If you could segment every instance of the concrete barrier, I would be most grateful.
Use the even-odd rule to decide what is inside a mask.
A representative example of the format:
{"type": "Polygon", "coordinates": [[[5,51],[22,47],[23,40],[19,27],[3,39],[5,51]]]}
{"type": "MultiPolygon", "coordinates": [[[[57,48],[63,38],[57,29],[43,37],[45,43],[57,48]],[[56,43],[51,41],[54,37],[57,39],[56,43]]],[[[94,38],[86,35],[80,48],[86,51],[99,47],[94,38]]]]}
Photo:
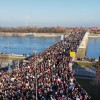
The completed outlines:
{"type": "Polygon", "coordinates": [[[90,33],[87,31],[84,36],[80,44],[76,54],[76,58],[84,58],[86,54],[87,45],[88,41],[88,37],[90,33]]]}

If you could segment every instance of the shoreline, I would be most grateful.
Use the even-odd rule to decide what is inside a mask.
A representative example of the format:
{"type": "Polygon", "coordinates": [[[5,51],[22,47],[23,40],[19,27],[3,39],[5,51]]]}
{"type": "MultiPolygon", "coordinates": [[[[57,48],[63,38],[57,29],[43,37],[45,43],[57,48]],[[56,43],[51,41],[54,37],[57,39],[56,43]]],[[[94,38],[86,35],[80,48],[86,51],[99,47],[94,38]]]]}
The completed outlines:
{"type": "Polygon", "coordinates": [[[68,33],[14,33],[4,32],[0,32],[0,36],[10,36],[15,37],[13,36],[17,36],[21,37],[19,36],[23,37],[26,36],[39,37],[57,37],[65,34],[66,35],[70,34],[68,33]]]}
{"type": "MultiPolygon", "coordinates": [[[[20,37],[30,36],[35,37],[58,37],[65,34],[65,35],[69,35],[71,33],[66,32],[68,33],[34,33],[36,32],[32,33],[15,33],[11,32],[13,33],[9,32],[0,32],[0,36],[6,36],[10,37],[8,36],[15,37],[17,36],[20,37]]],[[[91,33],[91,35],[90,33],[88,37],[91,38],[100,38],[100,34],[95,34],[91,33]]]]}
{"type": "Polygon", "coordinates": [[[89,36],[87,37],[92,38],[100,38],[100,34],[89,34],[89,36]]]}

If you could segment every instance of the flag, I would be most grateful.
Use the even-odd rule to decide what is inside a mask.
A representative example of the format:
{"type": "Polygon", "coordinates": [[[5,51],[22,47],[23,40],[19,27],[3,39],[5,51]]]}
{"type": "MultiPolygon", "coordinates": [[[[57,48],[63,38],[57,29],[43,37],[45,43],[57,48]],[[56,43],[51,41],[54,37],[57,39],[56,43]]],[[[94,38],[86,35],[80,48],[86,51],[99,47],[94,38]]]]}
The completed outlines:
{"type": "Polygon", "coordinates": [[[8,72],[11,72],[12,70],[10,65],[8,65],[8,72]]]}
{"type": "Polygon", "coordinates": [[[35,49],[34,53],[37,54],[37,51],[35,49]]]}
{"type": "Polygon", "coordinates": [[[73,69],[73,74],[77,73],[76,72],[76,68],[73,69]]]}
{"type": "Polygon", "coordinates": [[[77,71],[78,73],[78,69],[77,67],[77,71]]]}
{"type": "Polygon", "coordinates": [[[73,86],[75,84],[72,82],[70,82],[70,85],[73,86]]]}
{"type": "Polygon", "coordinates": [[[70,52],[70,57],[75,57],[76,55],[76,53],[74,52],[70,52]]]}

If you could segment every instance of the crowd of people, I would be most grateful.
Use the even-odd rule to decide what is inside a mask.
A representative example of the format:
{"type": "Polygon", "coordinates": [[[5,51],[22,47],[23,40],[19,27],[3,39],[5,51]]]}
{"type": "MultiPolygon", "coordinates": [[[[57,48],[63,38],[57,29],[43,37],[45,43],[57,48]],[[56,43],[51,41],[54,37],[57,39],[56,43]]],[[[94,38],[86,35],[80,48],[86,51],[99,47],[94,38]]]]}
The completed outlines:
{"type": "Polygon", "coordinates": [[[97,62],[99,60],[95,58],[89,58],[83,57],[85,58],[77,58],[78,61],[86,61],[93,62],[97,62]]]}
{"type": "Polygon", "coordinates": [[[43,52],[39,54],[34,57],[29,58],[28,60],[24,62],[22,61],[19,66],[15,66],[11,69],[9,71],[5,71],[5,73],[2,69],[0,72],[0,100],[92,100],[91,98],[84,89],[83,90],[79,84],[78,84],[76,80],[73,76],[73,72],[70,67],[70,63],[71,65],[73,63],[73,59],[74,58],[70,57],[70,52],[72,51],[76,52],[81,41],[85,33],[84,31],[79,31],[71,34],[67,37],[60,41],[43,52]]]}

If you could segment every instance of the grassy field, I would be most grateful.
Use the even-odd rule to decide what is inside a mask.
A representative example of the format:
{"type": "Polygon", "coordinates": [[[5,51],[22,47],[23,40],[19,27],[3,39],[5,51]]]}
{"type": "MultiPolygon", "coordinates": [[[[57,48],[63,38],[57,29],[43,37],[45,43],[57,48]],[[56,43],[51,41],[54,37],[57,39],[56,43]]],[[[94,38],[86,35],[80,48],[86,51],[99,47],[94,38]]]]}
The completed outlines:
{"type": "Polygon", "coordinates": [[[94,99],[92,100],[100,100],[100,86],[98,87],[93,84],[93,80],[83,79],[76,78],[77,82],[81,85],[81,87],[85,89],[89,95],[94,99]]]}
{"type": "Polygon", "coordinates": [[[90,62],[92,63],[88,62],[84,62],[80,61],[81,62],[77,62],[75,63],[81,66],[88,67],[93,66],[97,63],[90,62]]]}

